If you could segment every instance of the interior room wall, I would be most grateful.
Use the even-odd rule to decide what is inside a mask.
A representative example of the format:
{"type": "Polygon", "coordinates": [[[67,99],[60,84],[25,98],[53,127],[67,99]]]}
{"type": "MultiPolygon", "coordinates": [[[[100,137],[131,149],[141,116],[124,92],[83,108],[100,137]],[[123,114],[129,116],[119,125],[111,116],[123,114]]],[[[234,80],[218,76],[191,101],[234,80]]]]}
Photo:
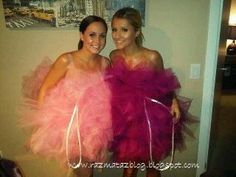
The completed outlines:
{"type": "MultiPolygon", "coordinates": [[[[6,28],[3,13],[2,0],[0,0],[0,95],[1,99],[0,106],[0,149],[5,157],[12,159],[16,159],[23,168],[28,177],[38,177],[61,176],[60,167],[54,161],[46,161],[42,158],[29,155],[24,148],[24,143],[28,134],[17,126],[17,122],[18,116],[16,110],[21,98],[21,88],[22,76],[37,66],[44,57],[48,57],[54,60],[62,53],[67,51],[76,50],[79,37],[78,29],[71,30],[59,29],[23,29],[11,30],[6,28]]],[[[145,39],[144,45],[148,47],[159,51],[164,58],[165,67],[171,67],[181,82],[182,87],[179,94],[193,99],[192,105],[190,109],[191,113],[199,117],[201,109],[201,100],[202,96],[204,59],[206,50],[207,30],[209,10],[209,0],[181,0],[177,1],[163,0],[146,0],[146,22],[143,28],[145,39]],[[199,79],[190,79],[190,64],[200,64],[201,70],[199,79]]],[[[187,163],[196,163],[197,156],[198,134],[198,126],[195,125],[191,127],[196,136],[195,140],[186,138],[187,149],[180,153],[177,152],[175,158],[176,162],[187,163]]],[[[193,177],[196,169],[192,168],[186,168],[182,169],[174,169],[163,172],[163,176],[173,176],[180,177],[184,176],[193,177]]],[[[107,40],[107,45],[102,54],[109,56],[109,51],[114,48],[109,29],[107,40]]]]}

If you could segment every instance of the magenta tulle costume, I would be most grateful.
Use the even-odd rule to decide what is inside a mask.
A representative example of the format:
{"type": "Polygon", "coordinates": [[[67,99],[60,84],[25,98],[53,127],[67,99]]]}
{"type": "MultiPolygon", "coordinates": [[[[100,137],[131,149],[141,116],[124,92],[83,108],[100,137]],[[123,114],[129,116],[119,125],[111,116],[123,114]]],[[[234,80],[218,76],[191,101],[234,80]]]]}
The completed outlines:
{"type": "Polygon", "coordinates": [[[48,158],[53,158],[57,159],[64,165],[68,163],[73,167],[81,162],[104,162],[107,158],[107,151],[113,136],[110,111],[110,92],[108,87],[104,80],[104,73],[100,72],[86,72],[83,70],[76,68],[70,55],[69,54],[70,62],[67,73],[64,78],[59,81],[57,85],[48,91],[42,104],[38,107],[36,100],[36,96],[40,86],[42,83],[44,78],[52,64],[51,62],[44,62],[32,73],[24,78],[23,86],[24,100],[24,104],[23,115],[20,122],[23,127],[32,128],[32,133],[27,144],[27,146],[33,153],[42,155],[48,158]]]}
{"type": "MultiPolygon", "coordinates": [[[[161,71],[157,71],[148,67],[144,63],[138,64],[135,68],[129,69],[123,58],[119,56],[115,56],[112,68],[107,71],[106,79],[110,87],[112,96],[111,99],[111,107],[113,130],[113,142],[110,150],[113,152],[113,160],[117,162],[144,162],[157,161],[161,160],[170,154],[172,147],[172,132],[173,118],[170,112],[170,107],[172,102],[174,91],[180,87],[180,84],[171,69],[166,69],[161,71]]],[[[174,134],[175,147],[180,147],[183,143],[182,127],[185,120],[185,113],[183,112],[181,119],[178,123],[174,125],[174,129],[175,135],[174,134]]]]}

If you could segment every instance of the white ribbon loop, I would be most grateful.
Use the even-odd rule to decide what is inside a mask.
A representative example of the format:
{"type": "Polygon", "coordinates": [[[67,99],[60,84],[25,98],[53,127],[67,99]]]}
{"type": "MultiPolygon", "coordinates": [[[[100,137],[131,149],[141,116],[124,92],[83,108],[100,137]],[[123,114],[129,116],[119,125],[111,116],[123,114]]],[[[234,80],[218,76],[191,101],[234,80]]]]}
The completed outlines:
{"type": "MultiPolygon", "coordinates": [[[[69,167],[74,169],[79,168],[82,162],[82,155],[81,138],[79,129],[79,125],[78,108],[77,103],[74,107],[73,112],[68,125],[66,135],[66,153],[68,164],[69,167]],[[74,120],[76,120],[76,126],[78,139],[79,151],[79,161],[80,162],[71,164],[69,157],[69,137],[72,127],[74,120]]],[[[146,100],[148,100],[152,102],[160,105],[164,108],[171,114],[169,108],[159,101],[158,100],[146,97],[145,96],[144,103],[144,109],[147,123],[148,127],[149,135],[149,145],[150,161],[153,162],[152,145],[152,135],[150,118],[147,109],[146,104],[146,100]]],[[[163,171],[169,169],[172,164],[173,164],[174,154],[174,123],[172,123],[172,143],[171,156],[170,163],[164,167],[162,168],[158,168],[159,171],[163,171]]]]}
{"type": "MultiPolygon", "coordinates": [[[[144,109],[146,117],[149,133],[149,146],[150,160],[152,164],[153,162],[152,145],[152,137],[151,124],[149,115],[147,109],[146,104],[146,100],[148,100],[152,102],[160,105],[164,108],[171,114],[170,109],[165,105],[159,101],[155,99],[151,98],[145,97],[144,102],[144,109]]],[[[170,167],[173,163],[174,155],[174,148],[175,150],[174,145],[174,123],[172,123],[172,143],[171,156],[170,163],[164,167],[162,168],[158,168],[159,171],[164,171],[170,168],[170,167]]]]}
{"type": "Polygon", "coordinates": [[[79,128],[79,121],[78,112],[78,108],[77,103],[74,107],[73,112],[68,125],[66,135],[66,153],[68,165],[69,167],[75,169],[80,167],[82,160],[82,155],[81,140],[79,128]],[[78,141],[79,149],[79,162],[77,163],[72,163],[74,164],[71,163],[69,157],[70,159],[69,148],[69,137],[72,127],[72,123],[73,125],[74,120],[76,120],[76,125],[78,141]]]}

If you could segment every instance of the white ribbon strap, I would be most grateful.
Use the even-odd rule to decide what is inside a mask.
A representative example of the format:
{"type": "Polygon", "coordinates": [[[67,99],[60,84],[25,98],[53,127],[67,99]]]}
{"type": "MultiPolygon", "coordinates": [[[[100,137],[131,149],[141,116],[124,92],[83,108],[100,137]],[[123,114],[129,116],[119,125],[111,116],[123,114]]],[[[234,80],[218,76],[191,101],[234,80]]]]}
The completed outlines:
{"type": "Polygon", "coordinates": [[[72,115],[70,119],[70,121],[67,128],[66,139],[66,153],[68,165],[69,167],[75,169],[80,167],[82,160],[82,154],[81,141],[79,127],[78,109],[77,103],[74,107],[72,115]],[[79,161],[76,165],[76,163],[71,164],[70,162],[69,155],[69,137],[74,120],[75,118],[77,122],[76,123],[77,133],[79,149],[79,161]]]}
{"type": "MultiPolygon", "coordinates": [[[[149,134],[149,147],[150,157],[150,161],[153,162],[152,147],[152,139],[151,124],[147,109],[146,104],[146,99],[151,101],[152,102],[153,102],[160,105],[164,108],[171,114],[170,110],[169,109],[169,108],[159,101],[158,100],[146,97],[145,96],[144,103],[144,108],[147,122],[148,126],[149,134]]],[[[171,156],[170,163],[164,167],[162,168],[158,168],[159,171],[163,171],[169,169],[173,162],[174,156],[174,121],[172,124],[172,143],[171,156]]]]}
{"type": "Polygon", "coordinates": [[[148,123],[149,137],[149,151],[150,155],[149,153],[150,157],[150,161],[153,162],[152,151],[152,139],[151,124],[150,120],[146,106],[146,99],[144,99],[144,108],[146,117],[147,125],[148,123]]]}

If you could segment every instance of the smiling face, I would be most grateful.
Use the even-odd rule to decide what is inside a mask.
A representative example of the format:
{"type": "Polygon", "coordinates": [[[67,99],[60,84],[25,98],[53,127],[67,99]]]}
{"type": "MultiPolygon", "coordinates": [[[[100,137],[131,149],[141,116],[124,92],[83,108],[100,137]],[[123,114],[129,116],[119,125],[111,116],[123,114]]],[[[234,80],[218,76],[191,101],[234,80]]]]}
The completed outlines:
{"type": "Polygon", "coordinates": [[[83,42],[83,49],[85,49],[94,54],[98,54],[105,46],[106,42],[106,32],[107,32],[105,27],[103,23],[99,22],[94,22],[90,24],[83,33],[80,33],[80,37],[83,42]]]}
{"type": "Polygon", "coordinates": [[[136,45],[135,38],[139,35],[139,31],[136,31],[132,25],[131,25],[127,19],[123,18],[114,18],[112,22],[112,37],[117,49],[121,49],[126,48],[131,46],[136,45]]]}

